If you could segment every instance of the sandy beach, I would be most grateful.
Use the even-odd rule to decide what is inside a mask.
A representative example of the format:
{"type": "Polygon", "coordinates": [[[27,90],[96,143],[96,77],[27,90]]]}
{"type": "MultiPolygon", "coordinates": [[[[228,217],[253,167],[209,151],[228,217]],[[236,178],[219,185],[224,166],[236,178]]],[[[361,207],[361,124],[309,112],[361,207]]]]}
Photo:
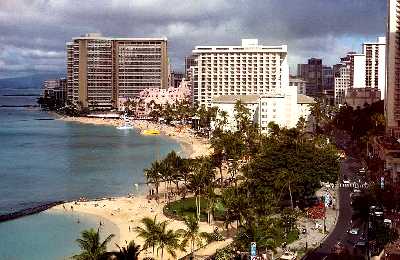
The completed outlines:
{"type": "MultiPolygon", "coordinates": [[[[132,196],[109,198],[84,202],[71,202],[52,207],[49,211],[79,212],[85,214],[96,215],[109,221],[118,227],[118,231],[120,240],[120,245],[125,245],[126,241],[135,240],[136,243],[143,244],[143,240],[137,237],[137,233],[132,229],[141,225],[140,220],[145,217],[152,217],[157,216],[157,220],[169,220],[168,228],[177,230],[185,227],[183,222],[169,219],[163,215],[163,208],[166,203],[161,199],[158,203],[154,200],[148,200],[145,195],[136,194],[132,196]]],[[[156,129],[160,130],[161,134],[175,139],[181,144],[184,154],[193,158],[200,156],[210,154],[210,147],[206,139],[195,137],[188,128],[178,128],[154,123],[141,120],[135,120],[131,122],[134,127],[140,129],[141,132],[146,129],[156,129]]],[[[123,124],[123,120],[117,119],[103,119],[80,117],[63,117],[58,120],[99,125],[105,125],[118,126],[123,124]]],[[[205,223],[200,223],[200,227],[201,231],[212,232],[213,227],[205,223]]],[[[151,249],[141,253],[140,257],[152,256],[151,249]]],[[[178,252],[178,258],[188,254],[184,252],[178,252]]],[[[115,249],[115,245],[111,245],[111,249],[115,249]]],[[[160,194],[164,190],[160,188],[160,194]]]]}

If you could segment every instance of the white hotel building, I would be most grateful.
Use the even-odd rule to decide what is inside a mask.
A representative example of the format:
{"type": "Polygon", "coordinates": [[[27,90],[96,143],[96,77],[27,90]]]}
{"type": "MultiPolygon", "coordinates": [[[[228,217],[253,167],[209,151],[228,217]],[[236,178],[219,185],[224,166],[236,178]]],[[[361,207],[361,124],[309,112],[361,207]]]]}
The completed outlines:
{"type": "Polygon", "coordinates": [[[193,101],[199,105],[211,106],[214,97],[225,95],[252,95],[250,94],[262,95],[270,93],[275,93],[282,94],[283,88],[289,87],[289,69],[287,59],[287,45],[275,46],[267,46],[259,45],[257,39],[243,39],[241,46],[197,46],[192,52],[196,65],[191,67],[193,78],[193,101]]]}

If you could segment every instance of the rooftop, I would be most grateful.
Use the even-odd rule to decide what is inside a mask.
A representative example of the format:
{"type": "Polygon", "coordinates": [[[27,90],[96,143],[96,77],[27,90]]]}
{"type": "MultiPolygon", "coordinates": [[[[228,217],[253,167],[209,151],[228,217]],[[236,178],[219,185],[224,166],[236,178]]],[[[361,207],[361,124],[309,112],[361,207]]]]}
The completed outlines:
{"type": "Polygon", "coordinates": [[[259,95],[223,95],[215,97],[214,97],[212,102],[215,103],[228,103],[228,104],[232,103],[236,103],[236,101],[240,100],[242,103],[247,104],[251,104],[258,103],[259,97],[259,95]]]}
{"type": "Polygon", "coordinates": [[[315,99],[311,97],[301,94],[298,94],[297,97],[297,103],[300,104],[312,104],[316,103],[315,99]]]}

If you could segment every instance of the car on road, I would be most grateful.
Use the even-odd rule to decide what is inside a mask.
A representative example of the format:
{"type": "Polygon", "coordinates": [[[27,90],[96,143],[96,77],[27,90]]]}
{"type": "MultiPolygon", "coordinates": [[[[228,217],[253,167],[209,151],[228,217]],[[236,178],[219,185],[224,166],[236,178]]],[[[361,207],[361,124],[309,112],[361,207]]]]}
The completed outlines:
{"type": "Polygon", "coordinates": [[[288,251],[287,251],[278,259],[287,260],[293,260],[297,259],[297,252],[293,252],[295,253],[288,251]]]}
{"type": "Polygon", "coordinates": [[[350,181],[348,179],[344,179],[343,182],[343,184],[350,184],[350,181]]]}
{"type": "Polygon", "coordinates": [[[358,235],[359,231],[359,228],[353,228],[349,230],[348,233],[352,235],[358,235]]]}
{"type": "Polygon", "coordinates": [[[353,191],[355,193],[361,193],[361,190],[357,188],[354,188],[353,191]]]}

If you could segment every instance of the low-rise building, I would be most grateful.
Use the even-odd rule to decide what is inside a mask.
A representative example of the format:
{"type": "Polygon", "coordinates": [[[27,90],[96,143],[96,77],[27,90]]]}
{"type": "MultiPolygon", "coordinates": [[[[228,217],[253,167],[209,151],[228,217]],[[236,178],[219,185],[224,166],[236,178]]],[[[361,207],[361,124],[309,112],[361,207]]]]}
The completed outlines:
{"type": "Polygon", "coordinates": [[[394,137],[388,136],[374,136],[371,141],[371,145],[368,154],[371,157],[379,159],[384,162],[383,168],[381,173],[377,173],[384,177],[384,182],[398,183],[400,180],[399,178],[400,174],[400,144],[399,139],[395,139],[394,137]]]}
{"type": "MultiPolygon", "coordinates": [[[[262,133],[267,133],[269,123],[273,122],[282,127],[290,128],[295,127],[300,117],[302,117],[308,121],[310,120],[311,111],[310,110],[311,105],[315,102],[313,98],[301,94],[293,93],[292,94],[270,93],[262,95],[225,95],[213,98],[212,106],[218,107],[219,110],[227,112],[227,123],[223,129],[233,131],[237,130],[237,124],[235,116],[235,105],[237,101],[241,101],[242,104],[249,109],[250,114],[252,121],[258,125],[262,133]]],[[[217,121],[222,120],[221,116],[217,116],[217,121]]]]}
{"type": "Polygon", "coordinates": [[[186,101],[190,101],[191,93],[190,89],[188,86],[188,82],[183,78],[178,88],[172,87],[167,88],[169,89],[150,88],[142,90],[137,98],[131,99],[119,99],[119,104],[118,106],[120,111],[125,111],[125,105],[128,100],[133,100],[141,107],[141,111],[143,111],[143,115],[147,115],[152,111],[152,106],[157,105],[165,106],[167,104],[173,105],[179,102],[186,101]]]}
{"type": "Polygon", "coordinates": [[[380,100],[381,96],[380,90],[377,88],[348,88],[346,92],[345,99],[345,103],[353,108],[353,109],[362,108],[367,104],[370,105],[373,103],[377,102],[380,100]]]}
{"type": "MultiPolygon", "coordinates": [[[[253,123],[258,123],[258,112],[259,102],[260,98],[259,95],[224,95],[218,96],[213,98],[212,105],[214,107],[218,107],[219,111],[226,111],[226,119],[227,121],[225,125],[223,130],[228,131],[233,131],[237,130],[237,123],[235,117],[235,104],[239,101],[247,108],[249,109],[251,119],[252,119],[253,123]]],[[[219,113],[217,116],[217,121],[222,121],[224,120],[219,113]]],[[[211,127],[215,129],[215,125],[218,122],[213,122],[211,127]]]]}

